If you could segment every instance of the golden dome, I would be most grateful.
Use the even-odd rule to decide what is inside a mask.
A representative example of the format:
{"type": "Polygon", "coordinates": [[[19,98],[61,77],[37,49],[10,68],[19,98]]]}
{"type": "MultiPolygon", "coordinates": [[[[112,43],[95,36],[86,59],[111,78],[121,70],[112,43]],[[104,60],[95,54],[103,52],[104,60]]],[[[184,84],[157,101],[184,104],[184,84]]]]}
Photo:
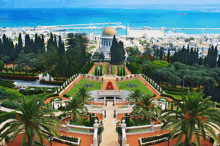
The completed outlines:
{"type": "Polygon", "coordinates": [[[117,35],[117,30],[115,28],[111,27],[107,27],[103,30],[102,35],[111,36],[117,35]]]}

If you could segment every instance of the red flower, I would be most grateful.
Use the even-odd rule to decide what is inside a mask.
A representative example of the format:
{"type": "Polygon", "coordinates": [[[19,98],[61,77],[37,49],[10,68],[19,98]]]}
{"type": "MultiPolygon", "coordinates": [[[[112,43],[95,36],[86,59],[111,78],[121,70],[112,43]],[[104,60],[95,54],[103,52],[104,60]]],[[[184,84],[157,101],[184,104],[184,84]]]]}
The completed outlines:
{"type": "Polygon", "coordinates": [[[107,90],[113,90],[114,89],[113,86],[112,82],[108,82],[106,89],[107,90]]]}

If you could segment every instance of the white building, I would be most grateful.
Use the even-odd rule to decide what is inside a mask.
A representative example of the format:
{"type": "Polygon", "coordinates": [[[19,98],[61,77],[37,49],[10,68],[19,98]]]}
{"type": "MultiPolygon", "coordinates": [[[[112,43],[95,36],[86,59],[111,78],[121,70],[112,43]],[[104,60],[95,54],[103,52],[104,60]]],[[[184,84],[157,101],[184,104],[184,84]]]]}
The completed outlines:
{"type": "Polygon", "coordinates": [[[99,50],[99,54],[100,53],[104,54],[105,58],[105,60],[110,60],[111,58],[110,50],[112,43],[114,35],[117,39],[118,38],[117,34],[117,30],[115,28],[108,26],[110,27],[107,27],[103,30],[101,38],[101,46],[99,50]]]}

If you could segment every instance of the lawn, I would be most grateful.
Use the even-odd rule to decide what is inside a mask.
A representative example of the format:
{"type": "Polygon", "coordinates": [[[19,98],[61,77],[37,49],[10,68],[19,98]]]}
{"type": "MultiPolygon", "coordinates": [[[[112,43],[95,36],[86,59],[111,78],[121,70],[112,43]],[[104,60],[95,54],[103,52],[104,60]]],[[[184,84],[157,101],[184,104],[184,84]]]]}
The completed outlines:
{"type": "Polygon", "coordinates": [[[82,123],[82,120],[77,119],[74,123],[71,119],[69,122],[71,122],[68,124],[73,125],[84,126],[86,125],[82,123]]]}
{"type": "MultiPolygon", "coordinates": [[[[115,66],[112,66],[112,73],[111,74],[113,74],[114,76],[115,72],[115,66]]],[[[109,66],[105,66],[105,70],[104,73],[106,74],[110,74],[110,73],[107,73],[107,67],[109,66]]]]}
{"type": "Polygon", "coordinates": [[[155,94],[151,92],[140,80],[136,79],[135,80],[127,81],[117,82],[117,84],[119,88],[119,89],[124,90],[132,91],[136,89],[138,89],[144,94],[148,94],[152,95],[155,94]],[[130,83],[138,85],[137,86],[132,88],[133,87],[128,87],[125,85],[130,83]]]}
{"type": "Polygon", "coordinates": [[[84,84],[92,84],[95,86],[91,87],[87,87],[88,92],[89,91],[102,89],[101,88],[103,83],[101,82],[96,81],[92,81],[84,79],[80,80],[78,83],[77,82],[75,86],[71,88],[69,92],[67,92],[67,96],[68,94],[71,98],[72,97],[77,93],[79,88],[82,87],[83,87],[84,84]]]}

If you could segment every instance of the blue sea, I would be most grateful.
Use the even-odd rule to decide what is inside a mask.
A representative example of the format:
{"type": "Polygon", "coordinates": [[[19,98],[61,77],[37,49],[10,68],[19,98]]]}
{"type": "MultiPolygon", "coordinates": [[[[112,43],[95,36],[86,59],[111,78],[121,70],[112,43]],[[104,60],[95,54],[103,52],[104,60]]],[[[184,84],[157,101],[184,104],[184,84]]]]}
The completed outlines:
{"type": "MultiPolygon", "coordinates": [[[[0,9],[0,27],[8,27],[37,26],[59,25],[76,24],[103,23],[116,22],[121,22],[126,27],[128,22],[130,27],[141,27],[145,26],[154,27],[158,27],[191,28],[220,28],[220,12],[215,12],[180,10],[165,10],[143,9],[113,9],[91,8],[42,8],[44,9],[37,8],[27,9],[0,9]],[[178,15],[180,14],[186,14],[184,15],[178,15]]],[[[183,32],[187,34],[220,34],[220,30],[179,30],[175,32],[183,32]]],[[[126,30],[118,30],[119,35],[126,34],[126,30]]],[[[101,30],[93,30],[93,32],[97,34],[101,33],[101,30]]],[[[98,27],[103,27],[109,25],[95,25],[98,27]]]]}

